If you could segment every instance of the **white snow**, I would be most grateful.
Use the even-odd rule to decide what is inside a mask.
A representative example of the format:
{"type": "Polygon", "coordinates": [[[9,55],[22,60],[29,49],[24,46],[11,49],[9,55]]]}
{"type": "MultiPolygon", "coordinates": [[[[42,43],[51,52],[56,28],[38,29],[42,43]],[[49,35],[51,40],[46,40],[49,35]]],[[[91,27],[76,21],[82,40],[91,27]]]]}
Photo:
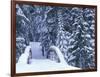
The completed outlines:
{"type": "Polygon", "coordinates": [[[55,46],[51,46],[50,49],[56,50],[55,51],[57,54],[59,58],[61,63],[63,63],[67,65],[66,61],[65,61],[64,57],[59,48],[55,46]]]}
{"type": "Polygon", "coordinates": [[[90,38],[91,36],[88,34],[86,34],[86,37],[90,38]]]}
{"type": "Polygon", "coordinates": [[[78,28],[81,28],[81,25],[78,25],[78,28]]]}
{"type": "Polygon", "coordinates": [[[20,73],[31,72],[40,72],[51,71],[55,71],[68,70],[80,70],[80,68],[74,67],[60,63],[57,63],[48,59],[42,60],[44,59],[37,59],[39,60],[33,59],[32,62],[32,64],[28,64],[30,65],[26,64],[22,65],[24,64],[16,64],[16,73],[20,73]]]}
{"type": "Polygon", "coordinates": [[[90,25],[86,22],[83,22],[83,25],[90,25]]]}
{"type": "Polygon", "coordinates": [[[17,41],[21,41],[21,40],[25,41],[25,39],[21,37],[17,37],[16,40],[17,41]]]}
{"type": "Polygon", "coordinates": [[[31,47],[29,46],[27,46],[24,53],[19,57],[18,64],[27,64],[28,58],[29,56],[29,52],[31,47]]]}
{"type": "Polygon", "coordinates": [[[23,20],[21,20],[24,25],[25,25],[26,22],[23,20]]]}
{"type": "Polygon", "coordinates": [[[88,17],[92,16],[93,18],[94,14],[87,14],[86,18],[87,17],[88,17]]]}
{"type": "Polygon", "coordinates": [[[73,48],[75,46],[73,45],[69,46],[67,47],[69,48],[73,48]]]}
{"type": "Polygon", "coordinates": [[[95,41],[96,40],[92,39],[91,38],[90,43],[94,43],[95,41]]]}
{"type": "Polygon", "coordinates": [[[75,7],[73,7],[72,10],[79,10],[79,8],[75,7]]]}
{"type": "Polygon", "coordinates": [[[94,30],[94,25],[91,25],[90,29],[94,30]]]}
{"type": "Polygon", "coordinates": [[[93,50],[93,48],[89,47],[88,48],[89,50],[93,50]]]}
{"type": "Polygon", "coordinates": [[[93,39],[91,39],[90,42],[92,45],[93,46],[95,46],[95,40],[93,39]]]}
{"type": "Polygon", "coordinates": [[[31,72],[41,72],[50,71],[54,71],[69,70],[74,70],[79,69],[79,70],[81,69],[76,67],[70,66],[68,65],[65,60],[63,55],[59,49],[59,48],[55,46],[51,46],[50,49],[54,50],[57,54],[60,60],[60,63],[58,63],[55,61],[53,61],[49,59],[41,58],[42,54],[41,51],[41,47],[39,42],[32,42],[31,41],[30,46],[27,46],[24,53],[23,53],[19,59],[18,63],[16,65],[16,73],[20,73],[31,72]],[[31,49],[33,54],[32,55],[32,59],[30,60],[31,62],[31,64],[27,64],[27,60],[29,55],[30,48],[31,49]],[[38,58],[36,58],[37,55],[38,58]]]}
{"type": "Polygon", "coordinates": [[[92,23],[95,23],[95,20],[92,20],[92,23]]]}
{"type": "Polygon", "coordinates": [[[85,30],[88,30],[88,27],[85,27],[85,30]]]}
{"type": "Polygon", "coordinates": [[[18,4],[17,3],[16,8],[18,8],[18,12],[17,10],[16,14],[23,17],[28,21],[30,22],[30,20],[26,17],[18,4]]]}
{"type": "Polygon", "coordinates": [[[73,41],[71,42],[75,41],[72,37],[70,40],[71,41],[73,41]]]}
{"type": "Polygon", "coordinates": [[[70,56],[70,59],[69,57],[68,62],[71,61],[77,57],[75,56],[70,56]]]}
{"type": "Polygon", "coordinates": [[[93,50],[93,48],[85,46],[84,47],[88,50],[93,50]]]}
{"type": "Polygon", "coordinates": [[[65,40],[63,40],[63,43],[65,44],[69,43],[65,40]]]}

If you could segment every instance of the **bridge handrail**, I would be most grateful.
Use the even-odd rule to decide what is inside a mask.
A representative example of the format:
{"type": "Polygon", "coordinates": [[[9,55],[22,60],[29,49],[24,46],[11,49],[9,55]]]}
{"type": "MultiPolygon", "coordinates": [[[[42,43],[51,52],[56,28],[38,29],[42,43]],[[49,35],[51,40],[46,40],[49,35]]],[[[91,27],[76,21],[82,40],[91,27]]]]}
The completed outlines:
{"type": "Polygon", "coordinates": [[[54,46],[50,46],[49,50],[54,50],[59,58],[60,62],[66,64],[67,64],[62,53],[58,47],[54,46]]]}

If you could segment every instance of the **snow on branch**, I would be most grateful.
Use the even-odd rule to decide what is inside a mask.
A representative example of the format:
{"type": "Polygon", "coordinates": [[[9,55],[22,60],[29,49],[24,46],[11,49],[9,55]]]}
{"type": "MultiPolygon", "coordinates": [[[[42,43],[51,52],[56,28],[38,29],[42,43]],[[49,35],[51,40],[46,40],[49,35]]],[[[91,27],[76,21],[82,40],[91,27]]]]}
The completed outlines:
{"type": "Polygon", "coordinates": [[[16,13],[18,15],[25,18],[29,23],[30,21],[24,14],[22,10],[18,4],[16,6],[17,10],[18,9],[16,13]]]}

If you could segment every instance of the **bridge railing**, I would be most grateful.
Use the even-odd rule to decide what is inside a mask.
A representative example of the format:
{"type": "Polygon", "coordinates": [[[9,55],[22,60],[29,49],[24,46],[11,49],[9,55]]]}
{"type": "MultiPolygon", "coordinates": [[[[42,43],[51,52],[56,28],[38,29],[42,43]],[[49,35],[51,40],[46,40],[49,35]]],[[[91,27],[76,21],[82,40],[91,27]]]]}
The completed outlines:
{"type": "MultiPolygon", "coordinates": [[[[60,61],[60,63],[62,63],[67,64],[64,58],[63,54],[58,47],[54,46],[50,46],[48,53],[50,52],[51,51],[55,52],[57,54],[56,57],[57,55],[60,61]]],[[[48,55],[49,55],[50,54],[48,54],[48,55]]]]}

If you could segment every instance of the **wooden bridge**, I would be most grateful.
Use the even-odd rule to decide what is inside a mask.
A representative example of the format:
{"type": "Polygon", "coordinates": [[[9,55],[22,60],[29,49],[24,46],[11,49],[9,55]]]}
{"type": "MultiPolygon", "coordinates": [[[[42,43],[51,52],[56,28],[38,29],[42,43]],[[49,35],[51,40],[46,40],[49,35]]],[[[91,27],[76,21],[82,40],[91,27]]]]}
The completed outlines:
{"type": "Polygon", "coordinates": [[[42,48],[39,42],[34,42],[30,43],[30,45],[26,47],[25,52],[21,55],[17,64],[16,65],[16,73],[31,72],[38,72],[49,71],[64,70],[75,70],[80,68],[70,66],[67,64],[63,56],[63,55],[59,49],[55,46],[51,46],[50,49],[51,50],[53,50],[57,55],[60,61],[59,63],[55,61],[51,60],[48,58],[48,59],[42,55],[42,48]],[[31,53],[30,52],[31,49],[31,53]],[[30,56],[31,55],[31,58],[30,56]]]}

